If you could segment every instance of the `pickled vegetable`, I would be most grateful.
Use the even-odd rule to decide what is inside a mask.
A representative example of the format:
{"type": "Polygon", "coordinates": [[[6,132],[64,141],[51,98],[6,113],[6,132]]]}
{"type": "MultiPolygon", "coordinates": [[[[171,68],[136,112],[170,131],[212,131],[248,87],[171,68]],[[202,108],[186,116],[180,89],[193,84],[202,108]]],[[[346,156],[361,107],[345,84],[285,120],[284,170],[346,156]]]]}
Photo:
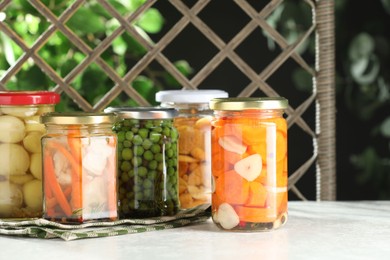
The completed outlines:
{"type": "Polygon", "coordinates": [[[40,123],[40,116],[44,113],[54,111],[54,105],[59,102],[60,97],[57,93],[46,91],[2,91],[0,94],[0,217],[5,218],[33,218],[42,216],[43,201],[42,200],[42,178],[41,136],[45,132],[44,125],[40,123]]]}
{"type": "Polygon", "coordinates": [[[23,140],[23,139],[25,135],[25,126],[23,121],[18,118],[13,116],[3,115],[4,116],[0,116],[0,142],[7,143],[17,143],[23,140]]]}
{"type": "Polygon", "coordinates": [[[124,218],[133,217],[147,217],[165,215],[173,215],[178,211],[179,205],[178,189],[177,154],[177,144],[178,134],[176,129],[172,125],[172,120],[147,120],[125,119],[114,126],[114,130],[118,135],[118,149],[119,159],[118,163],[119,179],[119,184],[120,216],[124,218]]]}
{"type": "Polygon", "coordinates": [[[179,133],[179,195],[181,208],[185,209],[194,207],[203,204],[211,203],[211,153],[210,140],[211,131],[210,118],[208,117],[201,118],[197,117],[191,117],[187,118],[181,117],[175,119],[175,125],[179,133]]]}
{"type": "Polygon", "coordinates": [[[247,230],[260,229],[260,230],[276,228],[286,222],[287,214],[287,127],[284,118],[263,118],[242,112],[241,116],[236,118],[222,117],[213,121],[212,144],[213,177],[215,190],[212,196],[213,221],[224,229],[247,230]]]}
{"type": "Polygon", "coordinates": [[[70,223],[75,222],[82,223],[88,221],[93,221],[99,219],[116,219],[117,215],[116,182],[115,176],[116,170],[112,165],[116,165],[116,140],[114,135],[92,135],[85,131],[82,133],[80,130],[70,129],[66,136],[52,136],[49,134],[44,137],[42,142],[44,150],[44,165],[43,165],[45,180],[44,186],[45,204],[44,217],[51,220],[70,223]]]}

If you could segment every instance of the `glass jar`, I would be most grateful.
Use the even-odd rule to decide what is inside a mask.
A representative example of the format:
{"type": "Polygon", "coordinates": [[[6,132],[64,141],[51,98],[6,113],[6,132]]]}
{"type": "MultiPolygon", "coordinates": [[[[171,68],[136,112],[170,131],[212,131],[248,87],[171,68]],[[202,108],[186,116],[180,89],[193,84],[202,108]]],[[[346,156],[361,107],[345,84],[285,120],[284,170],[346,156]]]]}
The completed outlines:
{"type": "Polygon", "coordinates": [[[161,102],[161,107],[166,107],[175,108],[179,111],[179,115],[174,119],[174,124],[179,133],[179,195],[181,208],[184,209],[192,208],[199,205],[211,205],[211,127],[210,123],[212,116],[212,111],[209,107],[209,101],[213,98],[219,98],[228,97],[228,93],[221,90],[169,90],[156,93],[156,101],[161,102]]]}
{"type": "Polygon", "coordinates": [[[112,126],[115,121],[115,114],[73,112],[71,113],[49,113],[42,116],[41,121],[45,124],[47,132],[42,138],[43,164],[44,218],[61,223],[82,223],[100,220],[117,220],[117,186],[116,182],[117,156],[116,152],[117,146],[117,136],[112,130],[112,126]]]}
{"type": "Polygon", "coordinates": [[[214,110],[215,118],[212,122],[212,170],[213,182],[212,205],[212,220],[220,228],[226,230],[260,231],[276,229],[287,222],[287,184],[288,180],[287,165],[287,125],[283,115],[284,111],[288,106],[288,101],[280,97],[270,98],[238,98],[214,99],[210,101],[210,107],[214,110]]]}
{"type": "Polygon", "coordinates": [[[118,120],[114,127],[114,131],[118,134],[118,147],[119,207],[120,218],[138,218],[173,215],[177,213],[179,208],[178,187],[177,156],[177,145],[178,133],[172,122],[173,118],[177,113],[175,109],[168,109],[148,107],[140,107],[136,108],[126,107],[109,107],[104,112],[114,112],[118,115],[118,120]]]}
{"type": "Polygon", "coordinates": [[[61,100],[58,93],[46,91],[29,91],[25,92],[0,92],[0,218],[21,218],[42,217],[42,185],[41,152],[40,139],[45,131],[44,125],[39,122],[40,115],[44,113],[54,111],[55,105],[61,100]]]}

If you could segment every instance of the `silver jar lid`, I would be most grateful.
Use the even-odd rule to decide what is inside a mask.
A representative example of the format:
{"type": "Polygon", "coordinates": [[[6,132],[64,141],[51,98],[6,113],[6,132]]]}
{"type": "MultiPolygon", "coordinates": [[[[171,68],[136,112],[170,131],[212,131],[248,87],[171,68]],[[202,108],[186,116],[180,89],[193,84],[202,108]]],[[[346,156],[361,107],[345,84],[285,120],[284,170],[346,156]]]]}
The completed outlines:
{"type": "Polygon", "coordinates": [[[119,118],[134,119],[171,119],[177,116],[178,112],[176,109],[172,108],[150,107],[109,107],[104,110],[104,112],[109,113],[116,113],[119,118]]]}

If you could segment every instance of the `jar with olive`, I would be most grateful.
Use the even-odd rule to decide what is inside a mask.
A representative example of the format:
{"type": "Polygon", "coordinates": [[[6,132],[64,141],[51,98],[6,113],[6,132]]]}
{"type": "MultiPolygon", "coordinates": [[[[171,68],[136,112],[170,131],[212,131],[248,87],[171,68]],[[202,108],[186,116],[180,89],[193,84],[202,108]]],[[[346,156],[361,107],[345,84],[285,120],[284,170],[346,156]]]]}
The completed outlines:
{"type": "Polygon", "coordinates": [[[176,110],[150,107],[140,107],[136,108],[126,107],[109,107],[104,112],[113,112],[117,114],[118,119],[113,128],[118,137],[118,178],[119,218],[136,218],[175,215],[179,208],[178,185],[178,173],[177,168],[178,162],[177,151],[178,132],[173,126],[172,118],[176,115],[176,110]]]}
{"type": "Polygon", "coordinates": [[[40,116],[45,113],[54,111],[54,107],[60,100],[60,95],[54,92],[44,91],[10,92],[0,92],[0,218],[19,218],[42,217],[42,171],[40,138],[45,133],[45,129],[44,125],[40,123],[40,116]]]}

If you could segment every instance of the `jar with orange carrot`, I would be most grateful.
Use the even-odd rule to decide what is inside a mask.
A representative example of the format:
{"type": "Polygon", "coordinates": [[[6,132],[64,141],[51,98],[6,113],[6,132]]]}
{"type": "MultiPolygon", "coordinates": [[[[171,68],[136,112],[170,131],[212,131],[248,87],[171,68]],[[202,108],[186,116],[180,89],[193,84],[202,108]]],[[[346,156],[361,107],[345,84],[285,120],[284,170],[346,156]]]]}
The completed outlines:
{"type": "Polygon", "coordinates": [[[202,205],[211,205],[211,125],[212,111],[209,106],[209,101],[214,98],[228,97],[228,93],[221,90],[168,90],[156,92],[156,101],[161,102],[161,107],[167,107],[177,109],[179,113],[174,120],[174,124],[179,133],[179,163],[178,167],[179,173],[179,190],[180,208],[187,209],[202,205]]]}
{"type": "Polygon", "coordinates": [[[42,216],[42,173],[41,166],[42,156],[40,142],[41,137],[45,132],[45,126],[41,124],[39,119],[42,114],[49,112],[54,112],[56,104],[60,101],[60,95],[54,92],[48,91],[5,91],[0,93],[0,218],[30,218],[42,216]]]}
{"type": "Polygon", "coordinates": [[[49,113],[42,116],[41,121],[46,125],[47,133],[42,137],[43,167],[43,186],[44,212],[43,217],[50,220],[63,223],[82,223],[101,220],[116,220],[118,216],[117,207],[117,186],[116,182],[117,166],[117,135],[111,130],[116,118],[114,114],[70,112],[72,113],[49,113]]]}
{"type": "Polygon", "coordinates": [[[287,222],[287,184],[288,180],[287,163],[287,124],[283,114],[288,105],[288,101],[283,97],[263,98],[226,98],[214,99],[210,101],[210,106],[214,111],[215,118],[212,122],[212,178],[213,182],[212,205],[212,218],[214,223],[223,230],[259,231],[277,229],[287,222]]]}

